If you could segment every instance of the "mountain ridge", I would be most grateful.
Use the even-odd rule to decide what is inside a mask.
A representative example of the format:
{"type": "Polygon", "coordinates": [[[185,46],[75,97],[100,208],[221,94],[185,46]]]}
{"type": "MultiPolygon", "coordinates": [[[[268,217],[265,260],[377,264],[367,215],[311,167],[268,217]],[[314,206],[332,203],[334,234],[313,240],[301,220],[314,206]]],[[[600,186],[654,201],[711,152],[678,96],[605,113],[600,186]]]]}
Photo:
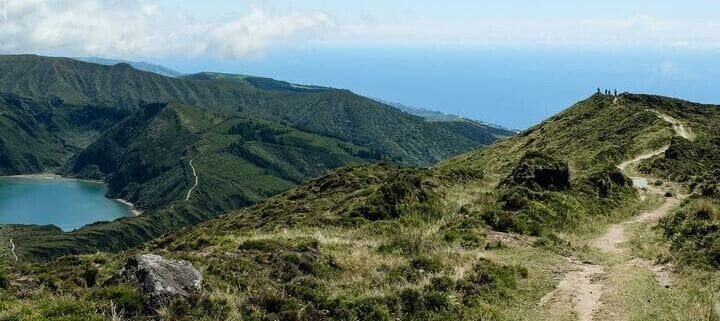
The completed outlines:
{"type": "Polygon", "coordinates": [[[97,57],[80,57],[78,58],[72,58],[80,61],[104,65],[115,65],[123,63],[131,65],[133,68],[144,71],[156,73],[164,76],[173,77],[179,77],[185,75],[182,73],[163,66],[155,64],[143,62],[133,61],[114,59],[103,58],[97,57]]]}
{"type": "Polygon", "coordinates": [[[124,65],[104,66],[86,63],[66,58],[54,58],[26,55],[0,57],[0,92],[12,93],[38,101],[45,101],[51,98],[72,105],[84,106],[88,105],[112,109],[133,111],[143,104],[159,102],[177,102],[221,112],[234,113],[280,122],[287,122],[302,130],[366,146],[372,146],[393,159],[410,164],[427,166],[439,160],[462,151],[478,147],[495,138],[489,134],[471,138],[455,133],[448,129],[429,124],[416,117],[401,113],[393,108],[344,90],[329,90],[305,92],[266,90],[245,82],[210,79],[205,80],[181,78],[170,78],[155,74],[139,71],[124,65]],[[387,132],[382,129],[391,127],[397,130],[387,132]]]}
{"type": "MultiPolygon", "coordinates": [[[[64,58],[54,58],[31,55],[0,56],[0,91],[26,102],[42,113],[44,121],[34,125],[40,131],[24,133],[11,126],[3,138],[11,143],[5,144],[6,174],[24,174],[56,170],[66,176],[84,179],[105,180],[109,197],[127,200],[145,212],[142,217],[121,219],[114,222],[99,222],[70,233],[57,233],[41,228],[41,246],[32,252],[45,257],[98,250],[117,251],[131,247],[170,231],[199,222],[236,208],[251,205],[292,188],[335,168],[354,163],[388,161],[418,166],[427,165],[454,154],[491,143],[500,137],[474,124],[434,124],[348,91],[322,87],[296,85],[267,78],[210,73],[173,78],[136,70],[129,64],[105,66],[64,58]],[[28,136],[50,137],[35,148],[28,136]],[[189,199],[185,195],[196,178],[199,182],[189,199]],[[11,146],[25,147],[23,153],[11,146]],[[52,159],[39,160],[43,155],[52,159]]],[[[8,107],[4,118],[31,119],[37,115],[8,107]]]]}

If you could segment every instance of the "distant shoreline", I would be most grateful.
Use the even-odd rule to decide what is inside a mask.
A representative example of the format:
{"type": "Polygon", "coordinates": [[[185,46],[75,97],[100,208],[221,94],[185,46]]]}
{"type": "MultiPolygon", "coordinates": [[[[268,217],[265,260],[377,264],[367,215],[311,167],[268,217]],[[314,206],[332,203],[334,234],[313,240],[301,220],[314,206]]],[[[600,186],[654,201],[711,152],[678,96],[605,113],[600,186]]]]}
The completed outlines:
{"type": "Polygon", "coordinates": [[[32,179],[55,180],[68,180],[84,182],[88,183],[101,184],[105,185],[105,182],[101,180],[84,179],[70,178],[51,173],[40,173],[38,174],[24,174],[18,175],[0,176],[0,177],[13,178],[27,178],[32,179]]]}
{"type": "MultiPolygon", "coordinates": [[[[24,174],[18,175],[0,176],[0,178],[20,178],[31,179],[54,180],[61,180],[76,181],[95,184],[100,184],[105,185],[105,182],[100,180],[82,179],[70,178],[64,177],[60,175],[52,173],[41,173],[37,174],[24,174]]],[[[136,217],[140,216],[144,213],[135,207],[133,203],[119,198],[114,199],[108,198],[109,199],[120,203],[128,207],[130,212],[136,217]]]]}

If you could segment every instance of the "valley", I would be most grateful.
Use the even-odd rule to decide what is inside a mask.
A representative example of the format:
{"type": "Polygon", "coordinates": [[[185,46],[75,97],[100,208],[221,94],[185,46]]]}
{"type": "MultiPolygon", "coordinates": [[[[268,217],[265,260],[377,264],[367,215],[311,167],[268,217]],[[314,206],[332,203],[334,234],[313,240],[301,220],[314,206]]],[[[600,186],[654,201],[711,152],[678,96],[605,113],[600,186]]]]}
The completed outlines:
{"type": "Polygon", "coordinates": [[[107,197],[133,203],[144,216],[89,225],[69,233],[58,233],[41,226],[6,227],[7,234],[19,229],[21,234],[37,229],[42,236],[23,241],[26,251],[52,257],[64,254],[127,249],[158,236],[238,208],[248,206],[290,189],[329,170],[349,164],[378,162],[384,160],[416,166],[429,165],[443,158],[485,145],[514,133],[474,122],[430,122],[345,90],[313,86],[301,86],[266,78],[212,73],[172,77],[137,70],[126,64],[104,66],[71,59],[25,55],[0,56],[0,83],[3,135],[0,142],[0,174],[10,175],[55,172],[68,178],[102,180],[108,185],[107,197]],[[207,155],[198,159],[201,148],[207,155]],[[391,126],[399,130],[384,131],[391,126]]]}

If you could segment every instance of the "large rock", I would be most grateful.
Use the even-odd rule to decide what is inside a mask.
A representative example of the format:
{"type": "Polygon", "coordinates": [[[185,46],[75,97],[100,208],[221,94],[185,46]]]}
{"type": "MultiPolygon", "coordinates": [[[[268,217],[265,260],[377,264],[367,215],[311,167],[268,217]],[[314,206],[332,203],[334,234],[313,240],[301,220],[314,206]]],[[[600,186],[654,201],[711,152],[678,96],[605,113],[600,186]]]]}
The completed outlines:
{"type": "Polygon", "coordinates": [[[181,298],[186,298],[200,291],[202,280],[202,275],[190,262],[179,260],[169,260],[157,255],[146,254],[130,258],[123,268],[107,281],[105,285],[116,285],[123,284],[133,286],[146,297],[148,306],[159,307],[181,298]]]}
{"type": "Polygon", "coordinates": [[[568,167],[566,163],[543,154],[531,152],[524,156],[510,175],[504,180],[502,184],[510,187],[519,185],[524,186],[533,190],[563,190],[570,187],[570,175],[568,167]]]}

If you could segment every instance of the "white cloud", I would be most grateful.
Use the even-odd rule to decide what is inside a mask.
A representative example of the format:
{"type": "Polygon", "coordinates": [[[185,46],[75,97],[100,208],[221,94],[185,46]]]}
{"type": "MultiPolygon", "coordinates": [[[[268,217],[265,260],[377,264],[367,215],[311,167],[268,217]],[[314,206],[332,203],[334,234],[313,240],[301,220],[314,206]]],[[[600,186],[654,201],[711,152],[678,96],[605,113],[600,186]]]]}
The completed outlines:
{"type": "Polygon", "coordinates": [[[256,53],[275,44],[304,40],[334,26],[334,21],[326,14],[315,12],[272,13],[266,9],[252,8],[246,14],[223,21],[202,21],[180,12],[166,9],[151,0],[0,0],[0,52],[65,52],[81,55],[99,55],[117,57],[160,56],[174,54],[202,55],[207,54],[233,58],[256,53]]]}
{"type": "Polygon", "coordinates": [[[341,26],[324,38],[325,42],[405,42],[510,45],[634,45],[707,47],[720,42],[720,22],[707,22],[665,19],[644,15],[623,16],[604,19],[578,19],[564,18],[548,20],[536,19],[524,19],[520,20],[506,19],[495,20],[447,21],[440,23],[436,21],[407,21],[397,24],[359,23],[341,26]]]}

